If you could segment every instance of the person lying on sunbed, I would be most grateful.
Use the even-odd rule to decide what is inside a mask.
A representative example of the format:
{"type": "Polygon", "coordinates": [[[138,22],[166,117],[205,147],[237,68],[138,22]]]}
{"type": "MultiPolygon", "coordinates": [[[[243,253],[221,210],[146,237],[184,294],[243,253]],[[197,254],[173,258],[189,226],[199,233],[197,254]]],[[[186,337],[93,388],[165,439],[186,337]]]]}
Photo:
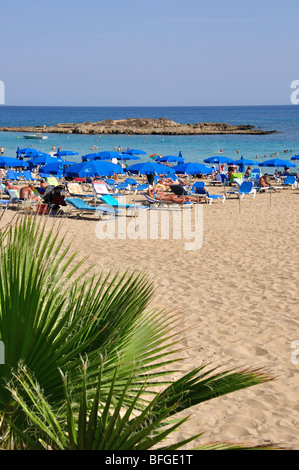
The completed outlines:
{"type": "Polygon", "coordinates": [[[17,189],[18,191],[20,188],[20,187],[12,185],[9,180],[6,180],[5,182],[5,186],[7,190],[17,189]]]}
{"type": "Polygon", "coordinates": [[[205,201],[205,197],[198,198],[195,196],[184,195],[180,196],[170,193],[165,193],[161,191],[156,192],[153,188],[149,188],[148,191],[149,196],[159,201],[165,201],[177,203],[192,202],[198,202],[200,203],[205,201]]]}

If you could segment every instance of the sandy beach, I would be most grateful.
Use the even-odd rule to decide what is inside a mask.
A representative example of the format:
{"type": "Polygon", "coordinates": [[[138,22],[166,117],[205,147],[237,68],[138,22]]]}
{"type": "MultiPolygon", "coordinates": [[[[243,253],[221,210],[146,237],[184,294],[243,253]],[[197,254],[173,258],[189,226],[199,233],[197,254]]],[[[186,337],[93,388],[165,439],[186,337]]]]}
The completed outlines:
{"type": "MultiPolygon", "coordinates": [[[[67,231],[66,239],[72,240],[72,250],[79,250],[79,257],[89,256],[86,263],[94,266],[97,271],[123,271],[127,269],[147,272],[156,284],[156,295],[152,304],[173,309],[181,315],[181,335],[184,361],[178,365],[179,371],[186,373],[198,365],[207,364],[229,368],[263,367],[276,379],[271,382],[220,398],[196,407],[189,412],[190,420],[173,436],[173,440],[185,438],[202,431],[205,435],[194,444],[224,441],[253,444],[265,444],[273,442],[294,450],[299,450],[299,406],[298,402],[299,356],[299,331],[297,296],[298,292],[298,248],[297,239],[299,190],[286,189],[274,194],[257,194],[253,200],[247,195],[240,204],[235,197],[227,199],[224,204],[219,201],[203,205],[203,245],[197,250],[186,250],[184,238],[174,240],[134,239],[99,239],[99,225],[104,223],[86,215],[83,219],[63,218],[63,231],[67,231]],[[297,339],[298,347],[294,348],[297,339]]],[[[14,211],[7,210],[1,224],[13,217],[14,211]]],[[[134,223],[134,219],[127,217],[127,223],[134,223]]],[[[219,192],[219,189],[210,188],[211,193],[219,192]]]]}

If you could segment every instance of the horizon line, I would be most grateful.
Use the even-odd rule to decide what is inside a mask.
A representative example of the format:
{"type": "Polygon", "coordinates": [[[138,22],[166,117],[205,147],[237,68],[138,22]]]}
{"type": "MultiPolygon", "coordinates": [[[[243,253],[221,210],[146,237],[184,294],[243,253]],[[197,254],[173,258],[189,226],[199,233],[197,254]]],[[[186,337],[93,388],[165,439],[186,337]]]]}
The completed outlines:
{"type": "Polygon", "coordinates": [[[11,104],[13,105],[5,104],[0,104],[0,110],[2,106],[3,107],[42,107],[57,108],[61,107],[62,108],[94,108],[154,108],[164,108],[177,107],[175,108],[182,107],[186,108],[209,107],[267,107],[288,106],[292,107],[296,105],[291,103],[289,104],[250,104],[228,105],[35,105],[37,104],[31,105],[25,105],[11,104]]]}

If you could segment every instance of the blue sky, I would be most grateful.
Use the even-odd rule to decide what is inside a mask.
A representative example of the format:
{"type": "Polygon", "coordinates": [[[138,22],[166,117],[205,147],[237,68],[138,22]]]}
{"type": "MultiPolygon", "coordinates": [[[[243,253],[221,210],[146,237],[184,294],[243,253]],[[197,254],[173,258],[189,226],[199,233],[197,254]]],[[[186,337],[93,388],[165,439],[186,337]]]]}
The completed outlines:
{"type": "Polygon", "coordinates": [[[290,83],[299,78],[298,55],[299,48],[298,29],[299,0],[253,0],[246,2],[238,0],[150,0],[58,0],[47,1],[39,0],[16,0],[1,5],[0,52],[0,78],[5,84],[5,104],[10,105],[113,106],[190,106],[290,104],[290,83]]]}

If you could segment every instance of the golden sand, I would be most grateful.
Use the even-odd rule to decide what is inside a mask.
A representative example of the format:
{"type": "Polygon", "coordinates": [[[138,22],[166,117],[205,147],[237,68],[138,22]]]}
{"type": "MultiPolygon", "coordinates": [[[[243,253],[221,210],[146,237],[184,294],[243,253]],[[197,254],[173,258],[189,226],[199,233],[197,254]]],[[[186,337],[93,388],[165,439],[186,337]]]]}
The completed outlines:
{"type": "MultiPolygon", "coordinates": [[[[203,204],[203,246],[197,250],[185,251],[185,240],[122,239],[104,240],[97,237],[96,232],[99,222],[91,215],[81,219],[67,218],[63,220],[63,227],[68,230],[66,239],[73,239],[72,249],[79,249],[79,257],[88,256],[87,264],[93,264],[98,271],[134,270],[147,272],[154,280],[157,290],[155,304],[182,312],[182,343],[184,347],[184,361],[178,367],[184,373],[203,363],[211,363],[229,368],[253,366],[265,368],[276,377],[274,381],[216,399],[193,408],[190,420],[172,439],[185,439],[200,432],[206,433],[197,443],[216,441],[245,442],[251,444],[277,443],[299,451],[299,330],[297,297],[298,293],[298,211],[299,191],[287,189],[274,194],[258,194],[254,200],[247,196],[241,201],[241,209],[236,198],[227,199],[223,205],[219,200],[210,205],[203,204]]],[[[14,211],[8,210],[2,222],[11,218],[14,211]]],[[[127,218],[129,224],[135,219],[127,218]]]]}

